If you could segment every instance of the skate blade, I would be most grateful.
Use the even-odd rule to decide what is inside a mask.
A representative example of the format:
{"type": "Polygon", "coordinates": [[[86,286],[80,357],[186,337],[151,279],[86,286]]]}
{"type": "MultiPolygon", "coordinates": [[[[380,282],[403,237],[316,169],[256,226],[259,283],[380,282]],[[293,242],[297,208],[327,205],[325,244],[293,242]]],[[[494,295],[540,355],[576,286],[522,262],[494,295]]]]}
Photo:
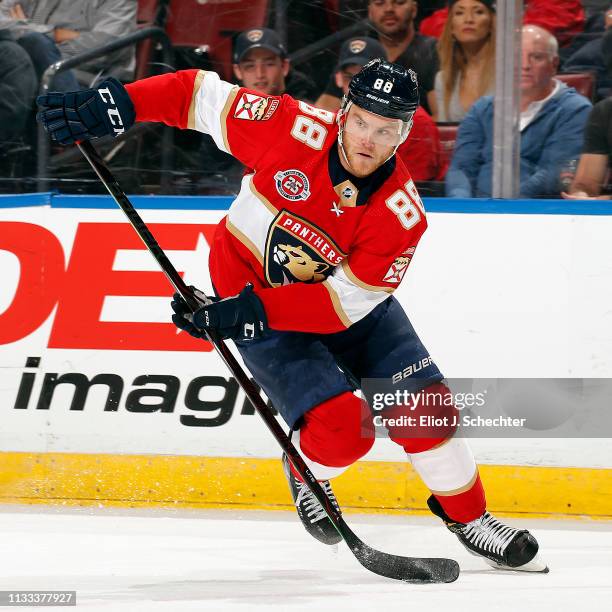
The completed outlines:
{"type": "Polygon", "coordinates": [[[499,564],[492,560],[485,558],[484,560],[492,567],[500,570],[524,572],[543,573],[549,573],[549,568],[540,558],[538,553],[536,556],[529,562],[521,566],[515,567],[511,567],[501,564],[499,564]]]}

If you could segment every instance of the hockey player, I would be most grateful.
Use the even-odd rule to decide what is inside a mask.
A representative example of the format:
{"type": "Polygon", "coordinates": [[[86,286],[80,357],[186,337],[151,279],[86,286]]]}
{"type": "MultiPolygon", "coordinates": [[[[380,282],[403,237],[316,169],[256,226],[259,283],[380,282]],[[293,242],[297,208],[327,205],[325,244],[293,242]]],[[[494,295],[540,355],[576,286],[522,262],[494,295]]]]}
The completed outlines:
{"type": "MultiPolygon", "coordinates": [[[[240,193],[217,228],[210,254],[210,274],[217,295],[192,314],[178,295],[172,303],[175,324],[198,338],[206,328],[234,341],[250,371],[292,430],[294,443],[332,501],[336,503],[329,481],[368,452],[373,443],[372,418],[353,391],[363,378],[384,380],[392,390],[411,388],[444,399],[451,393],[393,293],[401,282],[426,225],[425,211],[412,179],[395,152],[409,134],[418,100],[417,78],[413,71],[376,59],[354,77],[337,115],[285,97],[264,95],[225,83],[214,73],[190,70],[148,78],[125,86],[110,78],[91,90],[41,96],[39,119],[58,142],[66,144],[102,135],[123,133],[136,121],[155,121],[209,133],[218,146],[254,170],[243,178],[240,193]]],[[[463,437],[453,436],[453,427],[417,433],[402,427],[389,427],[389,436],[406,451],[414,467],[432,493],[427,504],[468,549],[498,568],[545,572],[537,556],[538,545],[531,533],[502,524],[486,511],[484,491],[472,453],[463,437]]],[[[284,466],[299,516],[307,530],[317,539],[331,545],[341,539],[311,492],[296,476],[285,457],[284,466]]],[[[457,413],[450,403],[440,400],[432,408],[434,415],[452,417],[457,413]]],[[[390,415],[414,414],[414,406],[398,405],[388,410],[390,415]]]]}

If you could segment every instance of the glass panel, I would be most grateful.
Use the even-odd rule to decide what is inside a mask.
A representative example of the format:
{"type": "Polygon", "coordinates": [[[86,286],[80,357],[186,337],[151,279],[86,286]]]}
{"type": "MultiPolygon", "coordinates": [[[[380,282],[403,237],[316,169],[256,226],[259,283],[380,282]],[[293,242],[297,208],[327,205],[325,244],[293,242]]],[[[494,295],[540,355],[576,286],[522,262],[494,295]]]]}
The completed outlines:
{"type": "MultiPolygon", "coordinates": [[[[244,85],[265,94],[286,94],[336,113],[352,76],[372,57],[385,56],[418,72],[421,102],[409,138],[396,152],[411,172],[423,196],[490,197],[493,192],[494,150],[508,152],[512,139],[495,140],[492,97],[500,91],[499,69],[506,70],[511,53],[506,46],[503,62],[496,55],[496,38],[501,35],[499,15],[521,5],[520,0],[505,2],[496,9],[493,0],[455,0],[448,9],[447,1],[375,0],[269,1],[197,3],[172,0],[168,3],[140,0],[138,14],[116,28],[116,36],[93,38],[87,49],[124,36],[138,27],[162,26],[173,45],[172,57],[165,53],[159,39],[142,41],[128,49],[114,51],[57,75],[50,87],[68,89],[73,81],[85,88],[111,74],[122,80],[191,68],[217,71],[225,80],[244,85]],[[253,24],[250,35],[237,44],[243,24],[253,24]],[[264,25],[277,32],[276,38],[260,28],[264,25]]],[[[520,115],[519,195],[528,198],[560,198],[562,191],[576,197],[609,195],[611,102],[604,100],[612,91],[612,15],[606,2],[529,0],[518,23],[529,24],[521,36],[523,51],[518,57],[521,76],[514,85],[520,115]],[[592,115],[592,102],[600,102],[592,115]]],[[[9,16],[0,17],[0,149],[0,191],[8,193],[55,189],[68,193],[103,193],[103,189],[76,148],[58,146],[36,131],[34,100],[47,62],[73,57],[65,36],[89,36],[79,14],[74,16],[74,28],[57,27],[50,18],[47,34],[21,27],[9,16]]],[[[129,193],[236,194],[245,168],[218,149],[208,135],[149,124],[139,124],[118,140],[99,139],[96,143],[129,193]]]]}

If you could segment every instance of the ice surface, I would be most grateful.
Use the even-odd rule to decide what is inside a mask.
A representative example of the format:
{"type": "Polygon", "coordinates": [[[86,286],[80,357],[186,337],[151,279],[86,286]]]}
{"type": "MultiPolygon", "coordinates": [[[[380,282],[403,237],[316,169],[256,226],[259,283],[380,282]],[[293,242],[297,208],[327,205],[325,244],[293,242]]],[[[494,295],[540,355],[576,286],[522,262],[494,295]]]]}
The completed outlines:
{"type": "Polygon", "coordinates": [[[496,571],[464,551],[455,538],[431,517],[346,515],[347,521],[365,542],[382,550],[404,555],[449,556],[459,560],[463,572],[456,583],[445,585],[410,585],[375,576],[360,566],[344,545],[328,548],[311,539],[291,512],[188,511],[51,508],[0,505],[0,590],[77,590],[78,609],[90,611],[264,611],[414,611],[562,611],[606,608],[612,596],[612,523],[506,519],[515,526],[528,526],[540,541],[542,555],[552,569],[548,575],[496,571]]]}

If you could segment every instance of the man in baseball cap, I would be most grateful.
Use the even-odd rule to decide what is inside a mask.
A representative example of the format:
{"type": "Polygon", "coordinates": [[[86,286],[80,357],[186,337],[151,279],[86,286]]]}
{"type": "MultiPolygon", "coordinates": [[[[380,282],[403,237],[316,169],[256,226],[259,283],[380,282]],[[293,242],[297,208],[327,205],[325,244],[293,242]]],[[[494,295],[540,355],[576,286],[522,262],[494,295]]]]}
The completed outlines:
{"type": "MultiPolygon", "coordinates": [[[[343,93],[347,90],[352,77],[360,71],[370,60],[378,58],[386,59],[386,53],[383,47],[377,40],[367,37],[357,37],[346,40],[340,49],[338,62],[329,85],[335,84],[343,93]]],[[[340,106],[340,98],[334,95],[336,88],[328,86],[325,91],[316,102],[316,106],[336,112],[340,106]]]]}
{"type": "Polygon", "coordinates": [[[290,66],[286,51],[277,34],[273,30],[266,28],[254,28],[241,33],[235,41],[233,59],[233,68],[236,78],[241,81],[244,87],[255,90],[268,95],[282,95],[286,89],[285,80],[289,72],[290,66]]]}
{"type": "Polygon", "coordinates": [[[357,72],[370,61],[376,58],[386,59],[386,53],[383,47],[377,40],[367,37],[351,38],[344,42],[339,53],[339,60],[335,72],[335,79],[337,86],[342,89],[345,81],[348,83],[357,72]]]}
{"type": "MultiPolygon", "coordinates": [[[[397,151],[398,157],[402,159],[415,181],[427,181],[439,179],[444,169],[441,164],[439,134],[436,126],[431,116],[419,105],[413,117],[413,125],[409,136],[400,146],[397,151]]],[[[350,81],[369,61],[378,57],[386,60],[387,54],[381,43],[374,39],[366,37],[357,37],[346,40],[340,49],[338,62],[329,84],[334,83],[341,91],[344,96],[348,93],[350,81]]],[[[314,104],[318,107],[335,112],[339,110],[342,99],[334,95],[335,91],[328,86],[326,90],[314,104]]]]}

